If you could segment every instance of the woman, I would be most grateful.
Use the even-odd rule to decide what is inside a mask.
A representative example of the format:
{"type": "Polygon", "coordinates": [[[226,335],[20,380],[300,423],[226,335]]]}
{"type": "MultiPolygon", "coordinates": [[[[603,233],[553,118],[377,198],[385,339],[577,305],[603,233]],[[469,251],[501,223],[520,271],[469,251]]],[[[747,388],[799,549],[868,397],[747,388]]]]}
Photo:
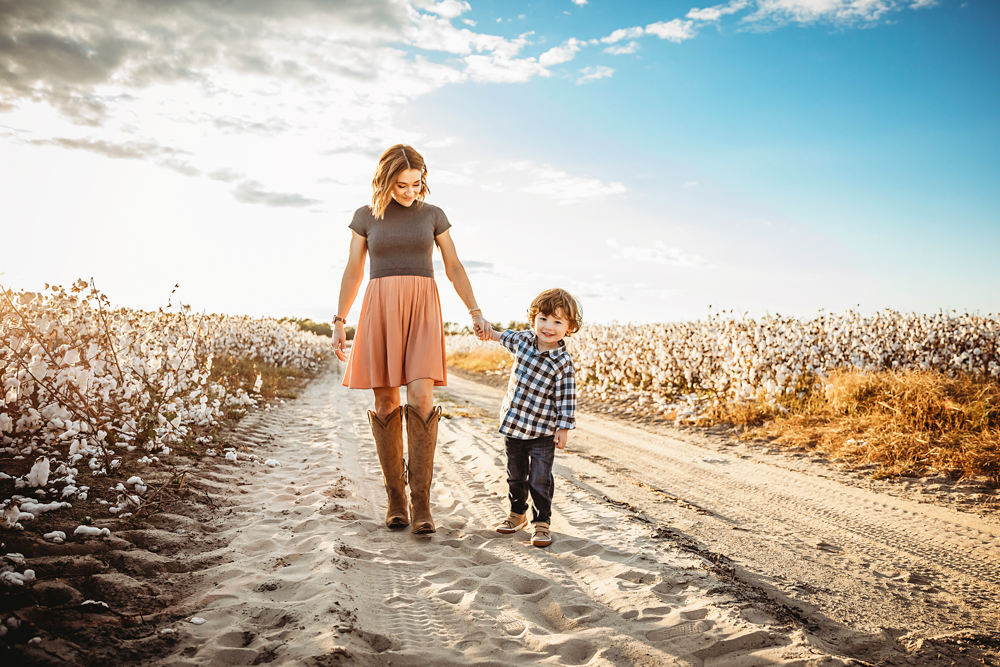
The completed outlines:
{"type": "Polygon", "coordinates": [[[372,203],[357,210],[349,227],[353,230],[348,262],[343,276],[333,338],[337,358],[348,361],[343,386],[374,390],[374,410],[368,413],[388,497],[386,524],[391,528],[403,528],[412,522],[412,533],[435,533],[429,502],[440,408],[433,405],[433,386],[446,386],[445,342],[439,298],[433,271],[433,245],[440,249],[446,274],[471,315],[476,336],[482,337],[492,329],[477,306],[471,285],[449,234],[450,223],[441,208],[422,202],[429,193],[425,161],[412,147],[400,144],[388,148],[381,156],[372,183],[372,203]],[[345,317],[350,310],[362,282],[366,253],[371,254],[370,275],[349,361],[346,356],[345,317]],[[404,462],[402,428],[405,419],[409,458],[408,470],[404,462]],[[407,385],[407,406],[401,408],[399,386],[407,385]],[[406,498],[407,477],[410,485],[410,510],[408,516],[406,498]]]}

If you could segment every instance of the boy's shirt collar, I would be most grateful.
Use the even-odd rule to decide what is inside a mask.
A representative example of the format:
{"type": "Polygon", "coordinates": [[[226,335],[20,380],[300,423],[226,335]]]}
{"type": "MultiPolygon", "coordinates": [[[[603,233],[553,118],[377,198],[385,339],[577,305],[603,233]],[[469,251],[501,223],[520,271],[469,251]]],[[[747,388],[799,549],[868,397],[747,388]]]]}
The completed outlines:
{"type": "Polygon", "coordinates": [[[566,353],[566,344],[565,339],[560,339],[558,342],[558,346],[555,350],[541,351],[538,347],[538,335],[529,329],[532,341],[532,352],[537,355],[547,355],[552,359],[557,359],[561,356],[566,353]]]}

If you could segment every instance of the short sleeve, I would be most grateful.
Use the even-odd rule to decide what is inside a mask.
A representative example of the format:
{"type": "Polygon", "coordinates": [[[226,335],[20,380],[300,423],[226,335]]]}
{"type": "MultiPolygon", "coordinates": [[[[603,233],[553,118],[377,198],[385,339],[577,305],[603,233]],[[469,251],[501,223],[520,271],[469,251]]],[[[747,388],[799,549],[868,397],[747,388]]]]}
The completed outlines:
{"type": "Polygon", "coordinates": [[[366,205],[356,210],[351,223],[349,224],[349,228],[363,237],[367,238],[368,234],[369,224],[372,218],[370,207],[366,205]]]}
{"type": "Polygon", "coordinates": [[[434,236],[436,237],[448,230],[451,226],[451,224],[443,210],[438,208],[434,217],[434,236]]]}

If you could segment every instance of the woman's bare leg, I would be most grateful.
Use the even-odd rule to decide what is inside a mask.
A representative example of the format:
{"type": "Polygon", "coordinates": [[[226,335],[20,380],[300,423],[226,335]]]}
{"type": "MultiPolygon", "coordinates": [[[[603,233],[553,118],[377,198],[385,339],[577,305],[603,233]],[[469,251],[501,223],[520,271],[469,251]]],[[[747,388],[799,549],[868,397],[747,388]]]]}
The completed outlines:
{"type": "Polygon", "coordinates": [[[390,413],[399,408],[400,404],[400,391],[398,387],[392,387],[388,388],[377,388],[373,389],[374,395],[374,411],[380,418],[385,419],[390,413]]]}
{"type": "MultiPolygon", "coordinates": [[[[416,410],[420,417],[426,421],[430,417],[433,406],[433,391],[434,383],[433,379],[427,378],[423,378],[414,380],[407,384],[407,404],[412,410],[416,410]]],[[[396,402],[397,406],[399,403],[399,395],[397,389],[396,402]]]]}

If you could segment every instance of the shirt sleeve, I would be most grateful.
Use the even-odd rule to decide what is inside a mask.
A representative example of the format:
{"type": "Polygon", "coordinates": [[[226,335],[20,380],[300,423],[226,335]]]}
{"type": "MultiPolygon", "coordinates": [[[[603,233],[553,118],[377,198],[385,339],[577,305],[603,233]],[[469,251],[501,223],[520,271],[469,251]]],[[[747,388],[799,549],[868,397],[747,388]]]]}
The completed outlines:
{"type": "Polygon", "coordinates": [[[436,237],[447,230],[452,226],[446,215],[442,209],[438,208],[435,216],[434,217],[434,236],[436,237]]]}
{"type": "Polygon", "coordinates": [[[517,331],[508,329],[501,334],[499,342],[513,354],[516,354],[518,343],[517,331]]]}
{"type": "Polygon", "coordinates": [[[554,402],[557,415],[556,422],[556,428],[567,429],[575,429],[576,421],[575,417],[577,398],[576,394],[575,369],[570,362],[562,370],[556,380],[554,395],[554,402]]]}
{"type": "Polygon", "coordinates": [[[368,206],[364,206],[356,210],[351,223],[349,224],[349,228],[363,237],[367,238],[368,234],[368,226],[371,215],[370,209],[368,206]]]}

